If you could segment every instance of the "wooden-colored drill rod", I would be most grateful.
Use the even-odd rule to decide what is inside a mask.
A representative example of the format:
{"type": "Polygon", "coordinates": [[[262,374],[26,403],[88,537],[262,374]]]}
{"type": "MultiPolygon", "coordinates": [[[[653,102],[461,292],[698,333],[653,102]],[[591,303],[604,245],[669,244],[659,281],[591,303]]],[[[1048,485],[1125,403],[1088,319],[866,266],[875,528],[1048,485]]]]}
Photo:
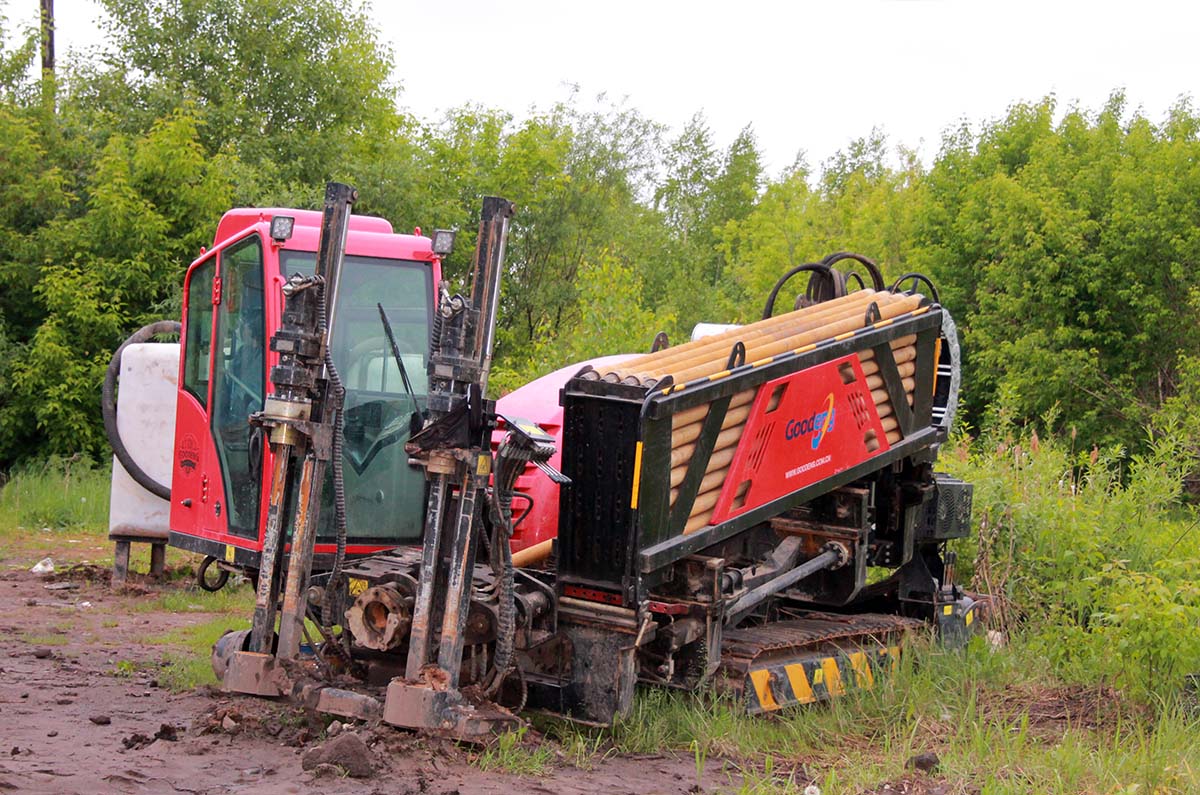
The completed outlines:
{"type": "MultiPolygon", "coordinates": [[[[897,365],[897,371],[902,378],[909,377],[913,375],[915,371],[915,362],[908,361],[897,365]]],[[[866,377],[865,382],[868,389],[872,391],[884,385],[884,380],[882,376],[878,374],[874,374],[866,377]]]]}
{"type": "MultiPolygon", "coordinates": [[[[672,436],[672,448],[696,441],[700,435],[704,422],[700,421],[689,424],[673,431],[672,436]]],[[[750,412],[751,406],[747,404],[734,409],[728,410],[721,425],[721,430],[743,425],[750,412]]]]}
{"type": "MultiPolygon", "coordinates": [[[[741,436],[743,426],[739,426],[722,431],[717,437],[713,451],[736,445],[741,436]]],[[[690,443],[671,450],[671,468],[690,461],[696,447],[695,443],[690,443]]]]}
{"type": "MultiPolygon", "coordinates": [[[[703,422],[709,410],[709,406],[705,404],[674,414],[672,419],[674,430],[679,430],[688,425],[695,422],[703,422]]],[[[735,394],[731,398],[728,410],[734,409],[752,402],[757,392],[757,387],[735,394]]]]}
{"type": "MultiPolygon", "coordinates": [[[[887,390],[882,388],[871,390],[871,397],[876,405],[887,402],[889,398],[887,390]]],[[[900,379],[905,392],[911,402],[912,393],[915,386],[915,380],[910,377],[900,379]]]]}
{"type": "MultiPolygon", "coordinates": [[[[726,471],[736,452],[737,445],[732,445],[720,451],[715,451],[710,458],[706,470],[706,479],[709,473],[722,472],[726,471]]],[[[685,477],[688,467],[686,463],[671,469],[670,482],[674,496],[675,491],[685,477]]],[[[672,504],[675,498],[672,497],[672,504]]]]}
{"type": "MultiPolygon", "coordinates": [[[[728,472],[728,465],[720,470],[714,471],[704,477],[701,482],[697,494],[699,495],[711,492],[715,490],[718,491],[723,484],[728,472]]],[[[670,504],[673,506],[678,495],[678,488],[673,487],[671,491],[670,504]]],[[[696,511],[693,506],[693,513],[696,511]]]]}

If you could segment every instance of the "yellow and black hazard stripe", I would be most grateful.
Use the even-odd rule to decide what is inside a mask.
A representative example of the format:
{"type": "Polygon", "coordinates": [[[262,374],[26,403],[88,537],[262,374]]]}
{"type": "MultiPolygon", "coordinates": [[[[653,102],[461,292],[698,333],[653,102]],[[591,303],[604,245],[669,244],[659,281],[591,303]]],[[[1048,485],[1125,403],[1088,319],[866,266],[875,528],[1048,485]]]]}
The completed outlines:
{"type": "Polygon", "coordinates": [[[897,644],[875,649],[840,653],[832,655],[815,655],[790,662],[775,662],[753,667],[747,672],[744,688],[748,711],[752,713],[772,712],[793,704],[806,704],[837,698],[852,689],[872,689],[879,675],[894,672],[899,662],[900,648],[897,644]]]}

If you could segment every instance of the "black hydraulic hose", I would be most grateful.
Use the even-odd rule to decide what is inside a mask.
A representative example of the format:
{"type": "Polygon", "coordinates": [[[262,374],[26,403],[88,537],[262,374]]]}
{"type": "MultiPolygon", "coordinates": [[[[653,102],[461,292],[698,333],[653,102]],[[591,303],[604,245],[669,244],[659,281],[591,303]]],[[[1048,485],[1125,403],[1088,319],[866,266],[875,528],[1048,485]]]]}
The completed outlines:
{"type": "MultiPolygon", "coordinates": [[[[347,535],[346,526],[346,506],[343,471],[344,409],[346,390],[334,363],[331,351],[327,344],[323,359],[331,391],[331,404],[335,417],[331,450],[334,497],[334,521],[336,536],[335,556],[329,579],[324,590],[321,608],[321,617],[325,627],[334,625],[333,606],[333,594],[340,585],[346,552],[347,535]]],[[[326,318],[326,284],[321,284],[319,288],[319,317],[326,318]]]]}
{"type": "Polygon", "coordinates": [[[821,278],[832,280],[830,268],[823,263],[806,263],[792,268],[788,271],[776,282],[767,299],[762,315],[762,319],[769,319],[772,315],[775,301],[779,293],[787,281],[797,274],[803,272],[810,272],[814,274],[819,274],[821,278]]]}
{"type": "Polygon", "coordinates": [[[489,695],[498,691],[512,665],[516,618],[514,571],[510,541],[514,526],[512,519],[512,501],[516,479],[523,470],[533,451],[511,444],[507,438],[497,448],[494,485],[491,497],[491,515],[494,534],[491,543],[491,564],[499,583],[497,619],[497,633],[493,678],[485,689],[489,695]]]}
{"type": "Polygon", "coordinates": [[[850,252],[838,252],[825,257],[821,262],[828,267],[847,259],[852,260],[864,266],[871,277],[873,290],[882,291],[887,287],[880,268],[874,261],[862,255],[850,252]]]}
{"type": "MultiPolygon", "coordinates": [[[[831,268],[827,276],[819,273],[813,273],[806,288],[805,295],[811,304],[815,304],[845,296],[847,292],[847,280],[845,274],[838,270],[831,268]]],[[[797,296],[794,308],[799,310],[803,305],[801,296],[797,296]]]]}
{"type": "Polygon", "coordinates": [[[522,512],[521,516],[514,521],[513,526],[514,533],[516,528],[520,526],[523,521],[532,513],[535,503],[534,499],[531,495],[521,492],[513,492],[510,498],[522,498],[528,502],[526,509],[522,512]]]}
{"type": "Polygon", "coordinates": [[[211,566],[217,562],[215,557],[211,556],[206,556],[202,562],[196,576],[199,587],[204,590],[210,592],[218,592],[228,581],[230,572],[226,569],[218,568],[218,573],[215,581],[209,581],[207,578],[207,573],[211,566]]]}
{"type": "Polygon", "coordinates": [[[132,334],[114,353],[107,368],[102,390],[101,406],[106,435],[113,450],[119,461],[134,481],[153,494],[165,500],[170,500],[171,490],[169,486],[160,483],[148,475],[133,459],[121,439],[117,423],[116,390],[119,377],[122,354],[127,346],[145,342],[159,334],[180,334],[181,324],[175,321],[164,320],[148,324],[132,334]]]}
{"type": "Polygon", "coordinates": [[[931,297],[934,303],[940,304],[940,301],[937,289],[929,277],[919,272],[909,272],[895,280],[891,288],[891,292],[897,292],[904,281],[911,280],[914,282],[913,287],[914,290],[918,281],[924,283],[929,289],[931,297]]]}

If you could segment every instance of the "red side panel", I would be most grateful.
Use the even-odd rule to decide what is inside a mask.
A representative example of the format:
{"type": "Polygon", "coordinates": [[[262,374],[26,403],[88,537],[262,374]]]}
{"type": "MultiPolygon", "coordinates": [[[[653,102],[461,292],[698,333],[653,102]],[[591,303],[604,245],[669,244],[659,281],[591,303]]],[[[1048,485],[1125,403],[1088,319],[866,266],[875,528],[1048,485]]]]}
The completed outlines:
{"type": "Polygon", "coordinates": [[[765,383],[757,394],[710,523],[716,524],[756,508],[847,469],[889,448],[885,433],[877,413],[857,356],[853,354],[765,383]]]}
{"type": "MultiPolygon", "coordinates": [[[[557,469],[561,467],[563,410],[559,402],[559,394],[566,382],[587,364],[599,367],[609,366],[629,358],[632,354],[620,354],[569,365],[539,378],[501,397],[497,402],[497,414],[529,419],[555,438],[556,452],[549,460],[549,465],[557,469]]],[[[515,484],[516,491],[524,495],[515,499],[513,505],[514,520],[517,524],[511,542],[514,552],[557,536],[559,513],[559,486],[530,463],[515,484]]],[[[492,433],[492,448],[494,452],[507,433],[503,429],[492,433]]]]}

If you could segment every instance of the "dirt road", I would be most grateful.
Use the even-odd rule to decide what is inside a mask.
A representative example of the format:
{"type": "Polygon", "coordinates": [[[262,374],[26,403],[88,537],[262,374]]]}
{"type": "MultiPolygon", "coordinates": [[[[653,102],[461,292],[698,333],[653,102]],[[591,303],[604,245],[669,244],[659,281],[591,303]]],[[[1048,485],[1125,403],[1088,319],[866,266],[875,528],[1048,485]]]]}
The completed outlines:
{"type": "MultiPolygon", "coordinates": [[[[543,793],[698,793],[694,759],[670,756],[592,758],[589,770],[550,754],[547,776],[525,777],[480,769],[469,750],[447,742],[424,739],[386,727],[353,729],[367,744],[377,771],[369,778],[353,779],[330,767],[303,770],[302,755],[323,740],[324,723],[287,707],[251,699],[232,698],[203,689],[177,694],[159,686],[156,673],[163,661],[162,637],[183,627],[217,618],[213,613],[143,611],[148,594],[113,594],[102,581],[52,582],[23,571],[0,575],[0,793],[188,793],[192,795],[306,793],[543,793]]],[[[704,782],[734,781],[718,761],[710,761],[704,782]]]]}

